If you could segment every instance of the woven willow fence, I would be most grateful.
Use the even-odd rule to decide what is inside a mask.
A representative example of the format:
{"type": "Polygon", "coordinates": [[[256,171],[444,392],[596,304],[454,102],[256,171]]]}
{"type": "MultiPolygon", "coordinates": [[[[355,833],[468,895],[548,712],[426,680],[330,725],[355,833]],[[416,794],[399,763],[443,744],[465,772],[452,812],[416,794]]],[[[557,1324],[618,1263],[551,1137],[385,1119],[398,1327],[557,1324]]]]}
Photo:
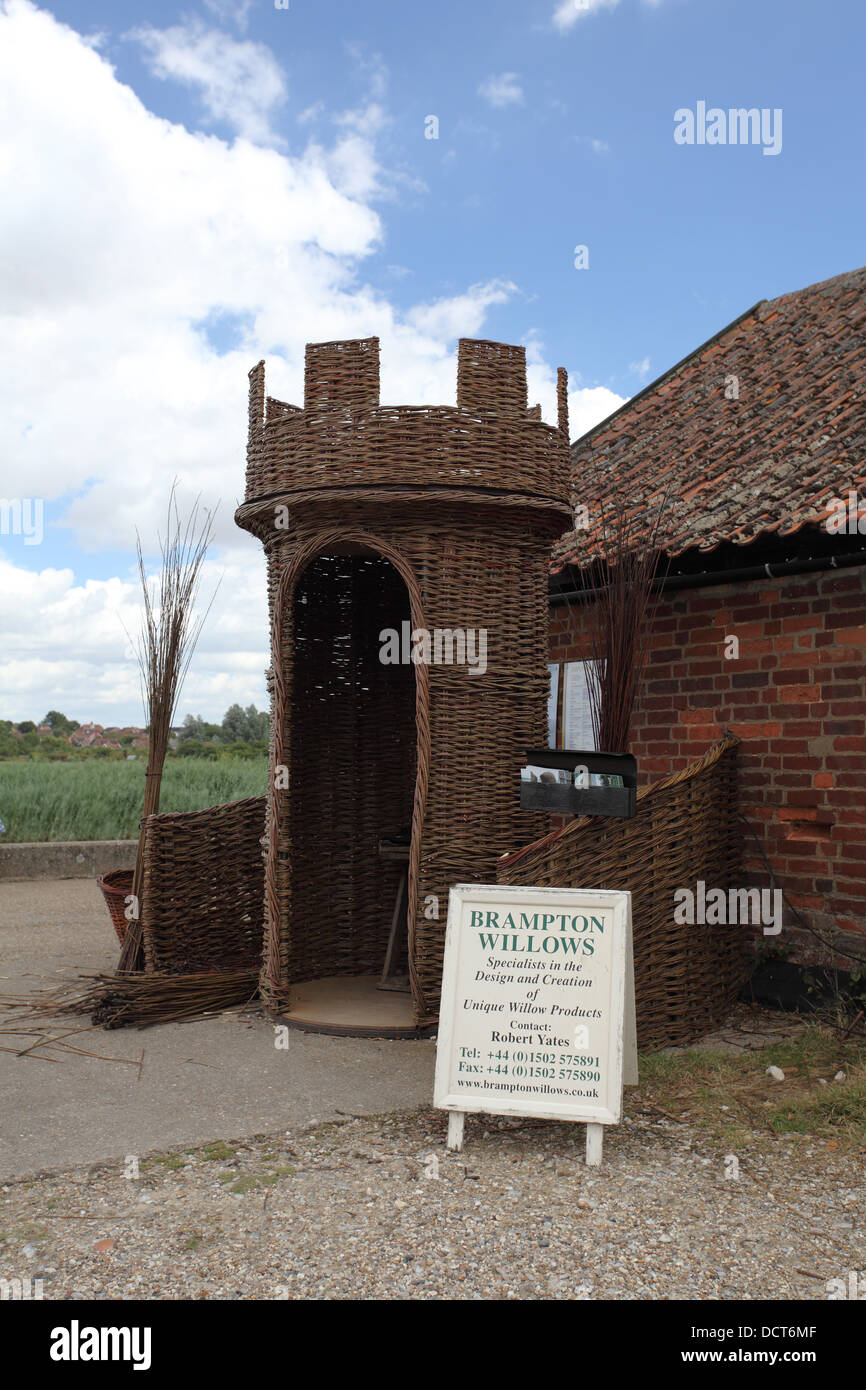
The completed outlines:
{"type": "Polygon", "coordinates": [[[145,818],[142,909],[142,933],[147,973],[184,974],[259,968],[261,958],[264,869],[262,855],[265,809],[265,798],[248,799],[191,813],[162,813],[145,818]]]}
{"type": "MultiPolygon", "coordinates": [[[[262,852],[266,799],[261,796],[189,813],[157,813],[143,818],[141,840],[143,894],[141,928],[144,968],[131,969],[122,961],[115,973],[95,976],[85,993],[56,1002],[63,1013],[90,1013],[95,1024],[113,1028],[196,1018],[256,999],[261,965],[264,871],[262,852]]],[[[118,871],[99,880],[121,942],[126,926],[124,911],[132,885],[132,871],[118,871]]]]}
{"type": "MultiPolygon", "coordinates": [[[[494,873],[499,883],[631,890],[633,899],[638,1042],[643,1050],[691,1042],[722,1022],[745,977],[747,943],[742,928],[674,923],[674,891],[703,881],[710,887],[729,887],[737,883],[740,845],[736,817],[736,740],[728,736],[687,768],[638,791],[638,815],[632,820],[579,819],[499,860],[494,873]]],[[[264,870],[262,851],[267,806],[264,796],[183,815],[166,813],[147,818],[144,869],[151,890],[144,901],[143,936],[148,973],[158,993],[165,978],[186,976],[201,1009],[250,999],[262,961],[264,870]]],[[[366,894],[382,888],[368,877],[376,858],[363,858],[351,838],[344,851],[360,858],[355,880],[330,884],[330,896],[348,911],[351,888],[366,894]]],[[[334,956],[328,943],[302,941],[292,963],[302,979],[318,968],[334,969],[334,956]]],[[[142,1016],[144,977],[132,977],[136,1022],[142,1016]]],[[[346,972],[360,968],[357,941],[350,938],[346,972]]],[[[373,914],[365,923],[378,947],[383,940],[380,920],[373,914]]],[[[315,911],[316,877],[298,896],[315,911]]],[[[381,783],[372,789],[369,805],[376,809],[381,783]]],[[[177,989],[164,991],[173,1009],[177,989]]],[[[383,778],[393,775],[385,758],[383,778]]]]}
{"type": "Polygon", "coordinates": [[[737,809],[735,754],[738,739],[726,737],[684,770],[638,790],[638,814],[632,820],[577,819],[535,843],[500,859],[497,872],[499,883],[632,891],[638,1046],[643,1050],[687,1043],[704,1035],[723,1020],[744,981],[747,940],[743,927],[676,923],[674,893],[678,888],[694,888],[698,879],[713,887],[727,888],[736,884],[740,855],[737,809]]]}

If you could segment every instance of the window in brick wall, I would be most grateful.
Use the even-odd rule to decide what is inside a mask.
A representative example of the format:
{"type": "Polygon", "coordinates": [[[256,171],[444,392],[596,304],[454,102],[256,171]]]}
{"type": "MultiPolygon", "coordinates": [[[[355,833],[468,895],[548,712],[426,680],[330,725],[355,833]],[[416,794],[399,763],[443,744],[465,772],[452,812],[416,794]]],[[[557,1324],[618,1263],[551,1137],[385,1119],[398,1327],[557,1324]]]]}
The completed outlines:
{"type": "MultiPolygon", "coordinates": [[[[558,668],[552,668],[551,704],[554,700],[554,688],[556,692],[556,710],[557,714],[555,730],[551,729],[550,746],[575,750],[595,751],[587,677],[589,662],[577,661],[558,664],[558,668]],[[553,673],[554,669],[558,671],[554,680],[553,673]]],[[[549,703],[549,717],[552,708],[549,703]]]]}

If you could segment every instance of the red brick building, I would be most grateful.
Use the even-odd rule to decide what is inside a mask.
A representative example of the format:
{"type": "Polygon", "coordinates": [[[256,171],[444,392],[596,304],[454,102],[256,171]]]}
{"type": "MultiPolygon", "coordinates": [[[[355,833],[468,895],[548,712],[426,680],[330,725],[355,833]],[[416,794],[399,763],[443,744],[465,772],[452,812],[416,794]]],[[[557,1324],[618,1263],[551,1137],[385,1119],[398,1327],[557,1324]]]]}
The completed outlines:
{"type": "Polygon", "coordinates": [[[591,659],[585,564],[602,543],[595,520],[605,477],[640,510],[665,502],[660,531],[667,566],[652,627],[650,653],[633,725],[632,748],[643,780],[681,768],[727,728],[740,737],[741,810],[758,839],[744,825],[743,884],[769,887],[768,864],[786,897],[782,944],[801,960],[820,959],[822,942],[834,945],[840,967],[857,968],[844,949],[866,958],[866,386],[866,268],[755,306],[573,445],[573,500],[583,526],[557,544],[551,584],[551,662],[591,659]]]}

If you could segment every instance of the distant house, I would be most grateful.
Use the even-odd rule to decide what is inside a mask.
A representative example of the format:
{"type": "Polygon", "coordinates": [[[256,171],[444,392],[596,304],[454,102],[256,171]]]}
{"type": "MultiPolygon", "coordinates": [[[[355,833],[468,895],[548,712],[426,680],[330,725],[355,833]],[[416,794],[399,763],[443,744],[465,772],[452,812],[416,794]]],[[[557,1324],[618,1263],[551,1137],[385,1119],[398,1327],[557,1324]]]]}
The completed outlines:
{"type": "Polygon", "coordinates": [[[71,745],[77,747],[87,747],[92,746],[95,739],[102,734],[102,726],[87,723],[81,725],[67,736],[67,742],[71,745]]]}
{"type": "Polygon", "coordinates": [[[120,744],[114,739],[109,738],[101,725],[89,723],[81,725],[67,736],[67,742],[74,747],[85,748],[107,748],[116,750],[120,748],[120,744]]]}
{"type": "Polygon", "coordinates": [[[683,767],[727,727],[741,738],[739,776],[745,858],[743,883],[769,886],[769,869],[787,896],[784,933],[772,944],[795,945],[802,960],[817,957],[823,941],[866,957],[866,359],[866,267],[753,307],[572,445],[573,500],[582,524],[555,547],[551,584],[551,663],[571,663],[592,658],[581,572],[604,544],[597,525],[599,495],[607,481],[640,510],[669,495],[660,535],[669,566],[654,624],[649,663],[633,726],[633,747],[644,779],[683,767]]]}

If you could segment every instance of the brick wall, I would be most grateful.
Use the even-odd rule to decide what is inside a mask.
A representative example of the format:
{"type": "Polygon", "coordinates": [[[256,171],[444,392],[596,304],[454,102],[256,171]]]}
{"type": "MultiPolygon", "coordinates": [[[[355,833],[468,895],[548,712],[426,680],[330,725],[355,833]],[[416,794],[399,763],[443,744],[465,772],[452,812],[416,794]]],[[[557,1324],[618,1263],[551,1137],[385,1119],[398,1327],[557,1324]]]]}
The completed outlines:
{"type": "MultiPolygon", "coordinates": [[[[650,656],[634,719],[632,748],[643,780],[677,770],[704,751],[725,726],[743,740],[738,758],[741,811],[755,828],[781,888],[807,921],[824,936],[844,932],[850,950],[866,955],[866,566],[836,572],[673,592],[661,599],[653,626],[650,656]],[[725,656],[730,636],[739,639],[738,656],[725,656]]],[[[576,605],[551,608],[551,661],[579,660],[590,656],[584,609],[576,605]]],[[[795,944],[797,957],[816,960],[816,941],[801,930],[787,907],[780,944],[795,944]]],[[[744,884],[770,886],[765,866],[745,829],[744,884]]]]}

